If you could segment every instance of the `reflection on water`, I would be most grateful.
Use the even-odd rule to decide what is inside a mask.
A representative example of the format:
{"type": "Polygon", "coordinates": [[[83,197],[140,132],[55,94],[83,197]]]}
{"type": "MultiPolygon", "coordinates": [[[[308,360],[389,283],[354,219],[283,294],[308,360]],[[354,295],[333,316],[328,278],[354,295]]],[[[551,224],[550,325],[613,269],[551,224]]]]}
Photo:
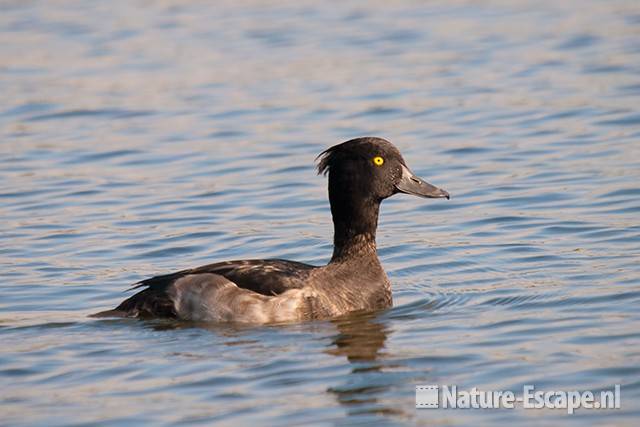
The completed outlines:
{"type": "Polygon", "coordinates": [[[3,2],[0,6],[0,258],[0,425],[91,425],[404,424],[633,425],[640,414],[640,321],[639,139],[640,135],[640,7],[635,1],[548,2],[344,2],[327,7],[313,2],[154,2],[3,2]],[[313,158],[329,145],[360,135],[378,135],[395,141],[416,173],[449,190],[455,197],[445,204],[397,196],[383,204],[378,235],[381,259],[393,285],[394,308],[326,322],[249,327],[86,317],[124,299],[127,285],[148,276],[225,259],[276,257],[321,264],[331,255],[331,226],[324,178],[314,175],[313,158]],[[520,390],[525,383],[547,390],[599,390],[622,384],[621,411],[580,411],[570,417],[560,411],[415,411],[415,384],[457,384],[461,389],[520,390]]]}
{"type": "MultiPolygon", "coordinates": [[[[332,343],[335,347],[327,351],[329,354],[346,356],[347,360],[354,363],[361,362],[371,362],[375,364],[365,370],[379,370],[379,366],[374,363],[378,357],[379,353],[384,347],[385,342],[387,338],[388,331],[383,324],[376,322],[375,315],[371,314],[365,314],[361,315],[355,314],[351,317],[334,321],[339,332],[332,343]]],[[[354,372],[358,372],[358,368],[354,368],[354,372]]]]}
{"type": "Polygon", "coordinates": [[[333,323],[337,326],[338,334],[332,342],[332,346],[326,353],[338,356],[344,356],[352,365],[351,374],[345,376],[343,384],[330,387],[328,391],[335,394],[339,404],[346,406],[349,414],[392,414],[399,413],[398,409],[385,405],[375,397],[380,393],[391,386],[387,384],[368,380],[364,382],[360,378],[370,378],[375,375],[382,376],[383,363],[377,360],[384,347],[388,331],[382,323],[378,323],[375,315],[370,314],[356,315],[349,318],[337,320],[333,323]]]}

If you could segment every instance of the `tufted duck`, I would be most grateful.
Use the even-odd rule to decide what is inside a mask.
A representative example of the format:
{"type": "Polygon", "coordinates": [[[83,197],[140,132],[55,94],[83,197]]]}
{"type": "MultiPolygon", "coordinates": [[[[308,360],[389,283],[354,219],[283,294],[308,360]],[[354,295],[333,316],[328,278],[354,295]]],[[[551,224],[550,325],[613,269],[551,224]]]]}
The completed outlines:
{"type": "Polygon", "coordinates": [[[124,301],[115,309],[99,313],[95,316],[152,317],[166,317],[186,320],[255,323],[287,322],[336,317],[352,311],[380,309],[392,306],[390,283],[378,259],[375,240],[380,201],[399,192],[429,198],[449,198],[449,193],[426,182],[412,173],[396,147],[382,138],[365,137],[350,140],[327,149],[318,156],[318,174],[328,174],[328,191],[334,226],[334,250],[330,262],[324,266],[314,266],[297,262],[277,259],[220,262],[139,281],[133,288],[145,288],[124,301]]]}

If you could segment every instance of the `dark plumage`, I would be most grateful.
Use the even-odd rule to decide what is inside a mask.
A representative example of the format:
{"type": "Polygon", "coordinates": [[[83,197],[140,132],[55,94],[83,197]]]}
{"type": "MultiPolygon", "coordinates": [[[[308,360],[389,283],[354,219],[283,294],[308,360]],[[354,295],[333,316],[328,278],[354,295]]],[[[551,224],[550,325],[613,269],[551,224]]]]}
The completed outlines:
{"type": "Polygon", "coordinates": [[[262,323],[303,320],[334,317],[353,311],[386,308],[392,305],[390,284],[377,256],[375,240],[380,201],[399,192],[432,198],[449,197],[448,193],[421,180],[410,171],[400,153],[390,142],[380,138],[367,137],[350,140],[327,149],[318,156],[318,173],[329,175],[329,197],[334,225],[334,249],[332,258],[327,266],[314,266],[287,260],[252,260],[221,262],[150,278],[137,283],[133,288],[145,288],[122,302],[116,309],[99,313],[95,316],[164,317],[203,321],[230,321],[252,323],[262,323]]]}

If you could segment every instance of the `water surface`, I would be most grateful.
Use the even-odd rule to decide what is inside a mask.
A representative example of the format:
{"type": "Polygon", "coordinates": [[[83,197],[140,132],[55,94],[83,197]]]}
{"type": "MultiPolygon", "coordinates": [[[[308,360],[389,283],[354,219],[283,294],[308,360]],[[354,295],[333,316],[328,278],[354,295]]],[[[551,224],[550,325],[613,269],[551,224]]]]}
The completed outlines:
{"type": "Polygon", "coordinates": [[[0,340],[0,417],[2,425],[244,425],[253,424],[454,425],[510,423],[521,425],[636,425],[640,414],[640,79],[640,6],[634,1],[501,2],[338,2],[324,7],[313,2],[75,2],[8,2],[0,4],[0,340]],[[380,256],[393,284],[395,306],[391,310],[332,321],[261,327],[184,324],[166,321],[94,320],[86,315],[118,304],[129,284],[148,276],[225,259],[275,257],[322,264],[330,258],[332,231],[324,178],[314,175],[313,158],[326,147],[362,134],[382,136],[396,142],[415,172],[454,195],[451,201],[396,197],[383,205],[378,241],[380,256]],[[614,411],[511,410],[479,411],[414,409],[416,384],[455,384],[465,389],[520,390],[525,383],[547,390],[599,390],[622,384],[622,409],[614,411]]]}

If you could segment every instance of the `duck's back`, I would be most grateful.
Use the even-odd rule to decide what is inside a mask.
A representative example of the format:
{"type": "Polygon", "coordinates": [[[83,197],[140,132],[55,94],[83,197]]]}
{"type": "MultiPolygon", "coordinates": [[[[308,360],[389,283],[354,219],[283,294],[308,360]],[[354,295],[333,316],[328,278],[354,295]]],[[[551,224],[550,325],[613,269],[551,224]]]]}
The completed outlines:
{"type": "Polygon", "coordinates": [[[289,290],[304,288],[311,271],[317,267],[293,261],[274,259],[272,260],[246,260],[221,262],[146,279],[134,285],[134,289],[145,288],[123,302],[115,309],[101,314],[106,315],[116,315],[132,317],[152,317],[193,318],[193,315],[183,316],[180,301],[193,300],[197,295],[208,296],[199,304],[204,307],[213,305],[215,297],[220,299],[223,294],[229,295],[229,289],[236,290],[243,296],[248,296],[256,301],[264,301],[264,297],[278,296],[289,290]]]}

